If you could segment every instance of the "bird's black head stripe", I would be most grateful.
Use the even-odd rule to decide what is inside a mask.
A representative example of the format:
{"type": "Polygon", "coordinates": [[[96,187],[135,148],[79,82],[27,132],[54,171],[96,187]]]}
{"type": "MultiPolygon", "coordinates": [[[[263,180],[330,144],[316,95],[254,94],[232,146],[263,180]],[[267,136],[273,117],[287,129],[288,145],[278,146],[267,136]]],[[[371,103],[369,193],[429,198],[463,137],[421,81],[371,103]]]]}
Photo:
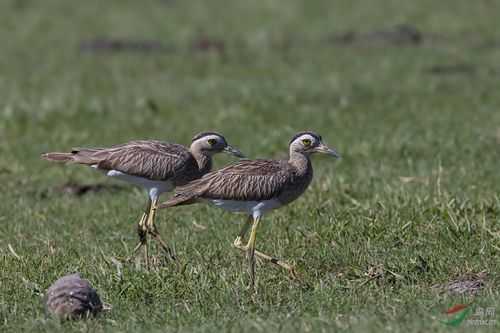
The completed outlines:
{"type": "Polygon", "coordinates": [[[303,131],[298,133],[293,136],[289,143],[290,144],[294,141],[299,137],[306,134],[310,135],[315,138],[319,141],[323,141],[322,140],[321,136],[313,132],[309,131],[303,131]]]}
{"type": "Polygon", "coordinates": [[[212,135],[216,135],[222,138],[224,138],[220,133],[214,132],[202,132],[197,134],[192,138],[192,142],[193,142],[205,136],[212,135]]]}

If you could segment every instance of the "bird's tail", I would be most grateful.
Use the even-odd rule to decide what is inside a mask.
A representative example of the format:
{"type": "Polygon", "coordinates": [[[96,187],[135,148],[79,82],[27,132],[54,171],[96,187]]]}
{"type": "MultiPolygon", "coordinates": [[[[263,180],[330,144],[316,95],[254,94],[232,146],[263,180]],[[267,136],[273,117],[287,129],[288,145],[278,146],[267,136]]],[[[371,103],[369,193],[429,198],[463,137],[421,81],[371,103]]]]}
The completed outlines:
{"type": "Polygon", "coordinates": [[[89,148],[73,148],[70,153],[53,152],[42,154],[41,158],[46,160],[51,161],[66,163],[74,163],[90,165],[97,164],[101,161],[102,158],[94,156],[101,151],[101,149],[89,148]]]}
{"type": "Polygon", "coordinates": [[[41,158],[49,161],[62,162],[74,162],[75,160],[75,154],[71,153],[70,153],[69,153],[49,152],[51,153],[45,153],[41,155],[41,158]]]}

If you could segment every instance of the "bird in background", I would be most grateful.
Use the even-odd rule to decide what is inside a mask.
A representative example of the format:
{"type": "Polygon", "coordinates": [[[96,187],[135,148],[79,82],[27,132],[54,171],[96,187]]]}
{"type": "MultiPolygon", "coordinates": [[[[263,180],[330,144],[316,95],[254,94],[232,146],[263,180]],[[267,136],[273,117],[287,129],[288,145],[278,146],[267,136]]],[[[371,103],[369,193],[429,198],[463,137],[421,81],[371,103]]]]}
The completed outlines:
{"type": "Polygon", "coordinates": [[[326,154],[338,158],[338,153],[322,142],[322,137],[311,131],[300,132],[293,136],[289,143],[289,158],[285,160],[259,159],[253,160],[242,160],[218,170],[208,173],[201,178],[193,181],[187,185],[176,188],[174,197],[159,205],[158,208],[164,208],[197,203],[209,203],[228,211],[247,214],[247,218],[241,230],[233,243],[234,247],[245,252],[248,262],[251,288],[255,287],[255,255],[268,262],[273,263],[287,270],[295,277],[295,267],[275,257],[256,250],[256,232],[262,217],[266,212],[287,205],[302,195],[309,185],[313,177],[313,171],[310,156],[315,153],[326,154]],[[248,240],[245,244],[245,235],[251,227],[251,232],[248,240]]]}
{"type": "Polygon", "coordinates": [[[226,139],[221,134],[214,132],[203,132],[194,136],[189,148],[179,144],[165,142],[153,140],[142,140],[132,141],[107,148],[73,148],[71,152],[65,153],[54,152],[42,154],[42,159],[58,162],[80,164],[86,165],[103,172],[106,176],[114,178],[143,187],[148,193],[148,203],[138,223],[137,229],[139,240],[129,260],[136,255],[140,248],[144,246],[144,253],[146,264],[149,268],[149,259],[147,241],[148,234],[159,243],[161,247],[171,259],[175,260],[175,255],[172,249],[162,239],[154,223],[157,202],[162,193],[172,191],[176,186],[185,185],[191,181],[199,178],[211,170],[213,155],[222,152],[228,153],[237,157],[244,157],[241,152],[227,143],[226,139]]]}

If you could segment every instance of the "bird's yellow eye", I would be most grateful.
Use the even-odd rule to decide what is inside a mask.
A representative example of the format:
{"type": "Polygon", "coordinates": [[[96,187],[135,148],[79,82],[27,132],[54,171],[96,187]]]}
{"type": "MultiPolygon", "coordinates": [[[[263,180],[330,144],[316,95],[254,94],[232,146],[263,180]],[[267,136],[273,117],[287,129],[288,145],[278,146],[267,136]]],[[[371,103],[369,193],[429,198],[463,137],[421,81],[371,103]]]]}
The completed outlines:
{"type": "Polygon", "coordinates": [[[309,139],[303,139],[302,142],[304,146],[310,146],[311,144],[311,140],[309,139]]]}
{"type": "Polygon", "coordinates": [[[209,145],[213,146],[214,145],[217,143],[217,140],[212,138],[210,139],[208,139],[208,141],[209,145]]]}

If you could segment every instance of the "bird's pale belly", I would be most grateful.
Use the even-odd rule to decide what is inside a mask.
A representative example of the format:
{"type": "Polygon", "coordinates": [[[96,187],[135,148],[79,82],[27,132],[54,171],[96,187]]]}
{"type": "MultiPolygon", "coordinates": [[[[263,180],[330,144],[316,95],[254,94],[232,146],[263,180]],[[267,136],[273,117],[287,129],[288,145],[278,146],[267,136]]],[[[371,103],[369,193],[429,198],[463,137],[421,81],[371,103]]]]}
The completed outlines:
{"type": "Polygon", "coordinates": [[[276,199],[267,200],[259,201],[246,201],[230,200],[214,199],[210,199],[209,202],[214,205],[228,211],[245,213],[249,215],[255,216],[260,216],[265,212],[274,209],[279,208],[283,204],[276,199]]]}
{"type": "Polygon", "coordinates": [[[107,176],[140,186],[146,189],[151,199],[158,198],[162,193],[171,191],[174,187],[170,181],[163,181],[153,180],[141,177],[131,175],[115,170],[110,170],[106,172],[107,176]]]}

